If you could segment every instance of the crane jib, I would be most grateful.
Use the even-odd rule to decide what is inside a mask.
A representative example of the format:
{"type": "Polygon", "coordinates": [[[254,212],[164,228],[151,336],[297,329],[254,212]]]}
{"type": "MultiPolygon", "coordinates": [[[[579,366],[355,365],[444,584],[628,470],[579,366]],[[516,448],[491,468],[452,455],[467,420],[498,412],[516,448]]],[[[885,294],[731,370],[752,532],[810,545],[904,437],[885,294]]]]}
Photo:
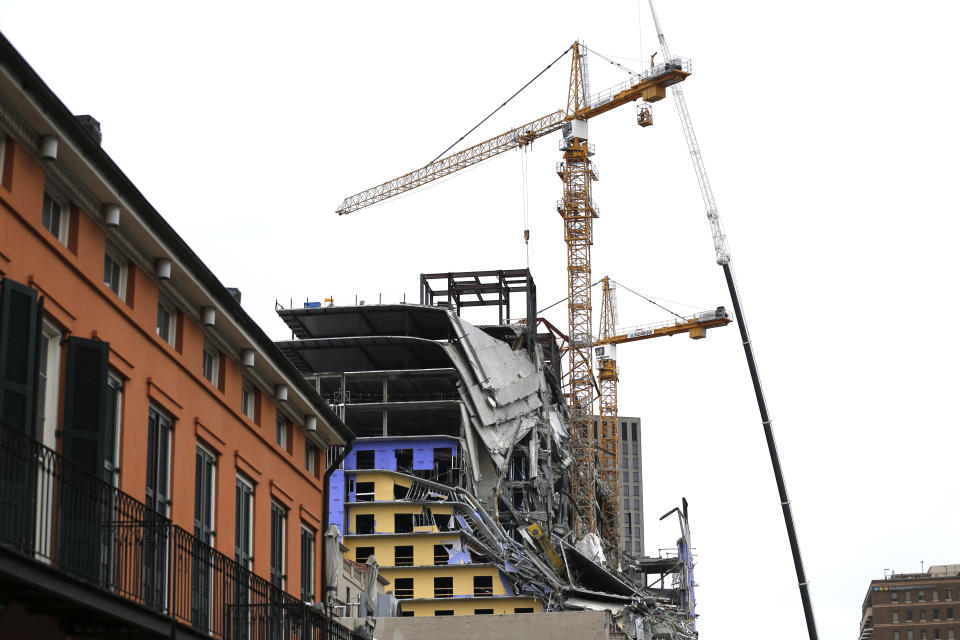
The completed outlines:
{"type": "Polygon", "coordinates": [[[657,101],[665,95],[666,88],[682,81],[691,74],[689,60],[676,58],[644,71],[639,75],[590,97],[585,107],[572,115],[560,110],[534,120],[466,149],[459,151],[420,168],[344,199],[336,211],[338,215],[344,215],[372,205],[439,179],[509,150],[522,147],[545,135],[560,129],[563,123],[571,120],[590,119],[626,103],[642,99],[649,102],[657,101]]]}

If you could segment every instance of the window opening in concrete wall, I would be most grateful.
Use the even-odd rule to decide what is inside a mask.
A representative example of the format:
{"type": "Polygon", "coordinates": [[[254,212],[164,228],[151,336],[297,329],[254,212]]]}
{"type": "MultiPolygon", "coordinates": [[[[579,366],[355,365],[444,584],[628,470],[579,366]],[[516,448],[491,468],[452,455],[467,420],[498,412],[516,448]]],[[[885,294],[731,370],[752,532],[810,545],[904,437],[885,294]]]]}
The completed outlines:
{"type": "Polygon", "coordinates": [[[357,463],[356,469],[375,469],[375,452],[372,450],[364,450],[362,451],[357,451],[356,457],[357,463]]]}
{"type": "Polygon", "coordinates": [[[405,500],[409,491],[409,488],[399,484],[394,483],[394,500],[405,500]]]}
{"type": "Polygon", "coordinates": [[[432,512],[428,507],[424,507],[420,514],[415,514],[413,523],[415,527],[434,526],[434,520],[432,512]]]}
{"type": "MultiPolygon", "coordinates": [[[[413,598],[414,590],[414,578],[396,578],[394,581],[394,596],[398,599],[409,599],[413,598]]],[[[412,616],[414,612],[403,612],[403,614],[412,616]]]]}
{"type": "Polygon", "coordinates": [[[492,576],[474,576],[473,580],[474,586],[474,597],[493,596],[493,580],[492,576]]]}
{"type": "Polygon", "coordinates": [[[453,596],[453,577],[434,577],[434,598],[448,598],[453,596]]]}
{"type": "Polygon", "coordinates": [[[373,514],[356,514],[356,534],[371,534],[375,533],[375,522],[373,514]]]}
{"type": "Polygon", "coordinates": [[[411,473],[413,468],[413,449],[395,449],[395,455],[397,470],[406,473],[411,473]]]}
{"type": "Polygon", "coordinates": [[[456,529],[455,523],[452,513],[451,515],[441,514],[439,517],[435,518],[435,523],[439,531],[452,531],[456,529]]]}
{"type": "Polygon", "coordinates": [[[484,556],[478,552],[473,548],[467,545],[467,550],[469,554],[471,559],[471,563],[483,563],[485,560],[484,556]]]}
{"type": "Polygon", "coordinates": [[[475,615],[493,614],[493,609],[475,609],[474,612],[475,615]]]}
{"type": "Polygon", "coordinates": [[[397,533],[409,533],[413,532],[413,514],[394,514],[394,531],[397,533]]]}
{"type": "Polygon", "coordinates": [[[513,507],[516,509],[524,509],[524,494],[522,488],[514,488],[512,492],[512,497],[513,507]]]}
{"type": "Polygon", "coordinates": [[[361,564],[365,563],[369,556],[375,555],[375,548],[371,546],[372,547],[357,547],[355,551],[355,561],[361,564]]]}
{"type": "Polygon", "coordinates": [[[373,502],[375,499],[375,482],[356,482],[356,489],[355,498],[356,502],[373,502]]]}
{"type": "Polygon", "coordinates": [[[399,545],[394,547],[394,566],[414,566],[414,551],[412,545],[399,545]]]}
{"type": "Polygon", "coordinates": [[[534,609],[531,607],[518,607],[514,609],[514,613],[533,613],[534,609]]]}
{"type": "Polygon", "coordinates": [[[438,545],[434,545],[434,565],[444,565],[448,564],[449,558],[449,554],[447,549],[445,545],[440,544],[438,545]]]}
{"type": "Polygon", "coordinates": [[[455,611],[451,610],[435,610],[435,616],[453,616],[455,611]]]}
{"type": "Polygon", "coordinates": [[[510,465],[508,477],[508,481],[523,481],[528,479],[529,473],[528,466],[529,468],[528,459],[524,456],[513,456],[510,461],[510,465]]]}
{"type": "Polygon", "coordinates": [[[456,472],[452,452],[449,448],[434,448],[434,465],[437,481],[447,484],[456,484],[458,479],[455,475],[456,472]]]}

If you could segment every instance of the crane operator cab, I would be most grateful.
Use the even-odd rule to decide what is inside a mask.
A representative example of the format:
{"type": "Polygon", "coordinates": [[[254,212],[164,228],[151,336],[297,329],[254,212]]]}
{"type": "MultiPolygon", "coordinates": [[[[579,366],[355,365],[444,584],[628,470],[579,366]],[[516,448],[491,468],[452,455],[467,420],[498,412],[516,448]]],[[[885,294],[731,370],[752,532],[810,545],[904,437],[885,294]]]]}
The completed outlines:
{"type": "Polygon", "coordinates": [[[646,127],[653,124],[652,115],[652,105],[646,102],[642,102],[637,105],[637,124],[642,127],[646,127]]]}

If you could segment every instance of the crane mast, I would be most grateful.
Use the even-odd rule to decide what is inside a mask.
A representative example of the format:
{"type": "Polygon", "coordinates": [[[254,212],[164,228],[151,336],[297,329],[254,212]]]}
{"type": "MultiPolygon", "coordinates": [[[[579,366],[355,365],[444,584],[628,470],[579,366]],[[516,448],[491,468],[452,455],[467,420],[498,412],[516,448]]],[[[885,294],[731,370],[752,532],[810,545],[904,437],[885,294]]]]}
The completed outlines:
{"type": "MultiPolygon", "coordinates": [[[[730,254],[720,220],[717,207],[699,148],[691,119],[682,90],[679,86],[673,86],[672,90],[706,210],[714,243],[716,262],[722,267],[735,313],[747,363],[753,386],[774,474],[796,573],[809,640],[818,640],[818,634],[807,580],[800,551],[789,498],[787,492],[767,405],[740,300],[739,292],[730,263],[730,254]]],[[[649,1],[658,38],[664,58],[670,59],[669,50],[652,0],[649,1]]]]}
{"type": "MultiPolygon", "coordinates": [[[[604,491],[600,497],[601,518],[601,534],[608,547],[608,554],[614,567],[619,565],[621,550],[619,463],[618,411],[617,404],[618,374],[614,344],[610,344],[597,352],[599,402],[598,457],[601,469],[600,477],[604,491]]],[[[599,344],[614,338],[617,320],[615,290],[615,283],[605,276],[602,280],[602,299],[599,344]]]]}
{"type": "MultiPolygon", "coordinates": [[[[587,137],[587,120],[572,119],[564,126],[561,146],[564,160],[559,174],[563,184],[563,197],[556,207],[564,222],[564,238],[567,248],[567,276],[569,341],[568,358],[568,391],[572,455],[574,460],[571,475],[571,492],[574,499],[574,532],[577,539],[597,530],[594,457],[593,446],[592,332],[591,269],[592,223],[597,214],[591,195],[591,185],[595,175],[590,158],[592,150],[587,137]]],[[[568,117],[576,114],[587,105],[585,60],[581,57],[579,43],[574,43],[567,111],[568,117]]]]}

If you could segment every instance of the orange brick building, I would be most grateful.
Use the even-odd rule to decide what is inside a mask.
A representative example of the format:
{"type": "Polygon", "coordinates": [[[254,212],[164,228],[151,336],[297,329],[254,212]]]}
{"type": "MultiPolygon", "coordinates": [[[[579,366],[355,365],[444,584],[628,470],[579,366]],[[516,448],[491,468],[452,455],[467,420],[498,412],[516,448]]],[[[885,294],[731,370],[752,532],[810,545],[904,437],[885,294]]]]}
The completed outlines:
{"type": "Polygon", "coordinates": [[[0,35],[0,419],[3,432],[0,465],[0,597],[70,634],[82,629],[94,637],[131,632],[161,636],[191,628],[206,637],[247,637],[252,635],[317,636],[311,603],[320,589],[326,450],[350,444],[353,434],[243,310],[237,292],[224,287],[99,146],[99,123],[85,116],[74,117],[9,43],[0,35]]]}

